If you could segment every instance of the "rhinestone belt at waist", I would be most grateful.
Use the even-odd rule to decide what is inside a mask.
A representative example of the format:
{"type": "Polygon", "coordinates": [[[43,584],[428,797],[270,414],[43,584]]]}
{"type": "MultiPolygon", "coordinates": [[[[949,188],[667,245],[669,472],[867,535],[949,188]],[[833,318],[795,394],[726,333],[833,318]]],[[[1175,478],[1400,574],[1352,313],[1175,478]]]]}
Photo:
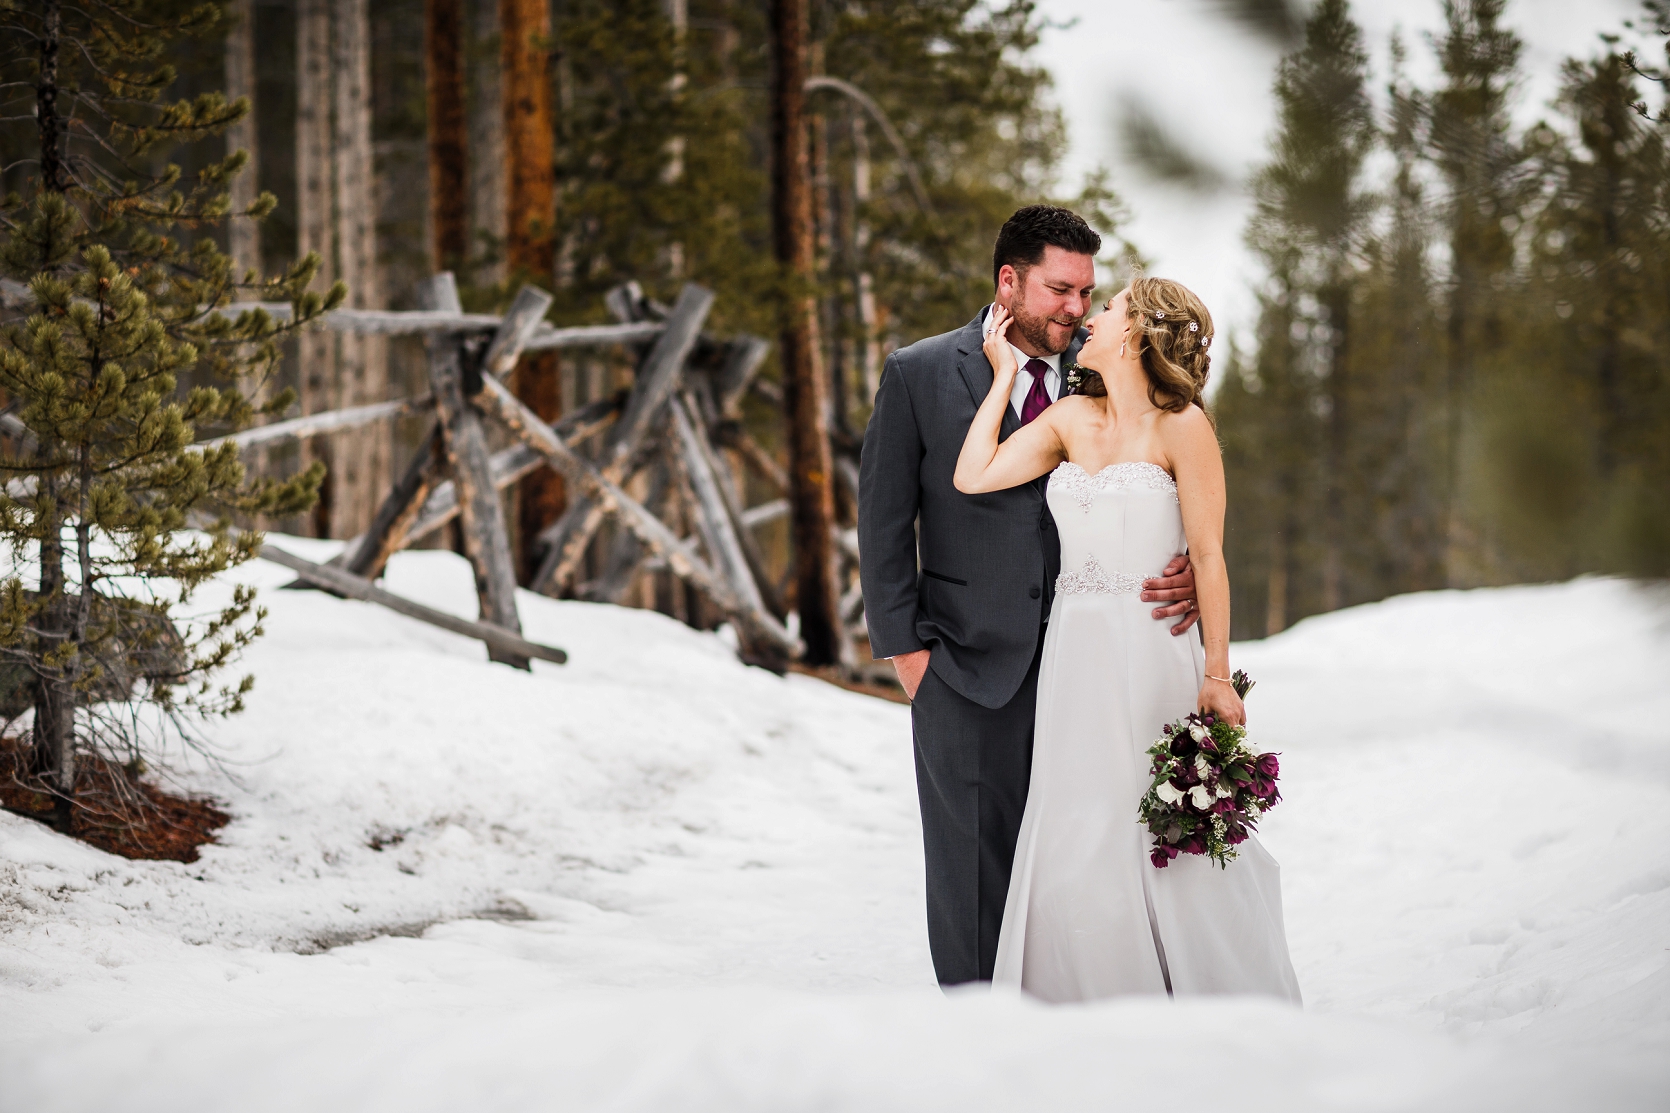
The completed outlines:
{"type": "Polygon", "coordinates": [[[1140,591],[1144,580],[1152,577],[1148,575],[1106,571],[1092,555],[1079,571],[1059,573],[1056,582],[1056,594],[1132,594],[1140,591]]]}

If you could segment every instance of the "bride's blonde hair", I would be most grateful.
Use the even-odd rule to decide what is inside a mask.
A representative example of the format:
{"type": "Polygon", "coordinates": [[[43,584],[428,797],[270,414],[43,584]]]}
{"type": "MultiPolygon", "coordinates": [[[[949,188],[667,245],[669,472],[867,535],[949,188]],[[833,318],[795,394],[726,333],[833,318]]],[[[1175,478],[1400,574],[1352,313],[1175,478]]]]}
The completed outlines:
{"type": "MultiPolygon", "coordinates": [[[[1209,349],[1215,332],[1211,315],[1197,295],[1178,282],[1164,278],[1135,277],[1127,288],[1127,317],[1131,324],[1131,342],[1136,343],[1148,382],[1148,395],[1153,406],[1171,412],[1180,412],[1197,403],[1204,409],[1204,391],[1211,371],[1209,349]]],[[[1099,378],[1086,375],[1084,394],[1105,395],[1105,386],[1099,378]]]]}

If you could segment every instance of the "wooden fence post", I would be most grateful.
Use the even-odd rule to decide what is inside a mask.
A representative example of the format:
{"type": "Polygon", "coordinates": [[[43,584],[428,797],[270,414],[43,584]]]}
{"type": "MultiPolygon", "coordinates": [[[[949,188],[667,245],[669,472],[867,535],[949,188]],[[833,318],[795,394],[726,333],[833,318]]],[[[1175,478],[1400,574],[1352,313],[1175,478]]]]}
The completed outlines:
{"type": "MultiPolygon", "coordinates": [[[[428,341],[429,373],[446,454],[457,495],[464,548],[474,571],[482,620],[520,635],[520,624],[515,602],[516,583],[503,508],[495,486],[481,416],[465,402],[463,348],[458,334],[440,334],[428,341]]],[[[418,297],[423,309],[451,312],[463,312],[452,273],[444,271],[419,284],[418,297]]],[[[524,669],[530,668],[529,659],[498,645],[489,645],[489,659],[524,669]]]]}
{"type": "MultiPolygon", "coordinates": [[[[620,484],[629,477],[644,440],[677,387],[684,364],[696,342],[715,295],[707,289],[689,283],[682,290],[665,326],[644,364],[625,413],[612,431],[600,472],[612,484],[620,484]]],[[[607,511],[603,503],[589,493],[576,497],[563,517],[541,536],[548,548],[531,588],[555,596],[575,574],[585,550],[607,511]]]]}

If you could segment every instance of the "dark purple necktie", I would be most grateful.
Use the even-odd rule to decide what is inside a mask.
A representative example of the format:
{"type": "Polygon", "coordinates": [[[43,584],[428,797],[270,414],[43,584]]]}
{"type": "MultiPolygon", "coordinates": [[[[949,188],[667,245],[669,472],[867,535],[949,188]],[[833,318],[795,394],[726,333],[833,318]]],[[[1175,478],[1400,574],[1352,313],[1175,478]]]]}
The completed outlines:
{"type": "Polygon", "coordinates": [[[1031,422],[1052,403],[1046,384],[1046,377],[1050,366],[1040,358],[1032,358],[1025,364],[1025,370],[1033,376],[1032,384],[1023,402],[1020,419],[1023,426],[1031,422]]]}

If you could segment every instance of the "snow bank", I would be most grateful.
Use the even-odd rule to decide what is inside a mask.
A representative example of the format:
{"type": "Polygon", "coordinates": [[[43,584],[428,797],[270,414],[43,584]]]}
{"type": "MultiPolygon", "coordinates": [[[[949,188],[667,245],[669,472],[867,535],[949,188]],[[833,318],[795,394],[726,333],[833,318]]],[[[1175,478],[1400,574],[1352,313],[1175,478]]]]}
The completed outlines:
{"type": "MultiPolygon", "coordinates": [[[[1308,1010],[1260,1002],[1124,1001],[1056,1010],[1000,995],[936,992],[926,950],[908,713],[900,706],[739,665],[722,642],[650,613],[521,596],[528,636],[567,648],[572,663],[522,673],[488,664],[478,644],[365,605],[310,592],[263,591],[269,633],[247,659],[259,682],[247,715],[216,727],[229,769],[189,768],[183,779],[228,801],[236,820],[196,864],[124,862],[0,813],[0,1109],[915,1109],[1116,1108],[1219,1094],[1250,1110],[1655,1108],[1670,1077],[1670,753],[1670,605],[1662,594],[1616,581],[1408,597],[1312,620],[1234,655],[1261,683],[1251,700],[1254,731],[1283,752],[1286,804],[1265,821],[1266,843],[1284,864],[1288,923],[1308,1010]]],[[[390,565],[391,589],[468,616],[475,603],[467,566],[449,553],[408,552],[390,565]]],[[[237,575],[270,589],[290,576],[258,561],[237,575]]],[[[281,540],[321,558],[328,544],[281,540]]]]}

